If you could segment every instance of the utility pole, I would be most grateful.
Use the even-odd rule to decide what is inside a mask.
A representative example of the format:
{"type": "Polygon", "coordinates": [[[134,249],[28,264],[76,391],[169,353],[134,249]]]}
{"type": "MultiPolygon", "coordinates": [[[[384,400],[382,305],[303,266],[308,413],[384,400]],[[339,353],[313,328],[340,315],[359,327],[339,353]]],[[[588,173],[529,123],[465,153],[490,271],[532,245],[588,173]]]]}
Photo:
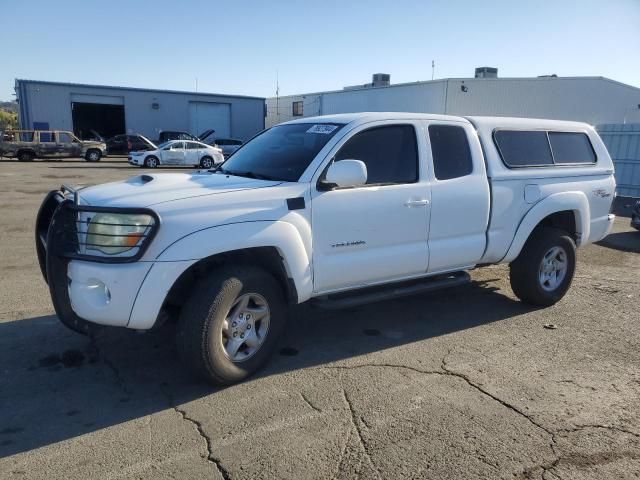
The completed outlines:
{"type": "Polygon", "coordinates": [[[276,115],[277,123],[279,123],[279,73],[277,69],[276,74],[276,115]]]}

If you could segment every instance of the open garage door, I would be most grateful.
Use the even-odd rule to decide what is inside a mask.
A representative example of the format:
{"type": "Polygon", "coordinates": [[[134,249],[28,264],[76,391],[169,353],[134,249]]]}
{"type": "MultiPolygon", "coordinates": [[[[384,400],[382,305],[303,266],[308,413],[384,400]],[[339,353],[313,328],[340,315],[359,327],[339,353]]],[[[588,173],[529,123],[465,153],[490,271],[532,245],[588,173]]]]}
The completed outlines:
{"type": "Polygon", "coordinates": [[[105,139],[126,132],[125,122],[124,101],[122,97],[105,96],[97,95],[87,95],[71,94],[72,108],[72,117],[74,133],[79,137],[83,139],[95,138],[95,131],[105,139]]]}
{"type": "Polygon", "coordinates": [[[200,102],[190,102],[189,108],[190,112],[190,133],[197,136],[204,131],[210,129],[215,129],[214,138],[227,138],[231,136],[231,108],[230,104],[222,103],[200,102]]]}

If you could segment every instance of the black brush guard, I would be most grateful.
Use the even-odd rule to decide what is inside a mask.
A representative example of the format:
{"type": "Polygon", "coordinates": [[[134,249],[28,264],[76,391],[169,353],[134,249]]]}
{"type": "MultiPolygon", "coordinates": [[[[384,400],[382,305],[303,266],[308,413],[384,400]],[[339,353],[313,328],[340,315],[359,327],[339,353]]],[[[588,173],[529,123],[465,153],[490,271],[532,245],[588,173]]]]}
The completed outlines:
{"type": "Polygon", "coordinates": [[[76,315],[71,306],[69,295],[69,279],[67,273],[68,262],[73,259],[104,263],[131,263],[140,259],[158,230],[160,220],[156,213],[148,209],[100,207],[81,206],[77,204],[77,194],[74,190],[64,186],[59,190],[55,190],[48,193],[40,207],[36,221],[35,236],[36,248],[39,264],[43,278],[47,282],[55,311],[62,323],[73,330],[85,334],[90,334],[98,326],[76,315]],[[134,214],[147,214],[154,218],[154,224],[135,247],[136,251],[134,255],[126,257],[92,255],[83,253],[83,247],[95,245],[82,241],[78,234],[78,212],[134,214]],[[68,193],[73,193],[73,199],[67,198],[68,193]]]}

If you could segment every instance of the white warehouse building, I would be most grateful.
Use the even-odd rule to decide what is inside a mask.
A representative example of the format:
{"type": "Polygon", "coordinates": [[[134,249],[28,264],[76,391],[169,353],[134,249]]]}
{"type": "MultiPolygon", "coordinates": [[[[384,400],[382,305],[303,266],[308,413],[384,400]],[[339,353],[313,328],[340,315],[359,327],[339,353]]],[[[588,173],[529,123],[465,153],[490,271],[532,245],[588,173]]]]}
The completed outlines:
{"type": "Polygon", "coordinates": [[[269,127],[288,120],[309,116],[368,111],[394,111],[460,115],[511,116],[583,121],[592,125],[631,123],[640,123],[640,89],[603,77],[558,77],[554,75],[529,78],[497,78],[497,69],[488,67],[477,68],[475,78],[451,78],[400,84],[390,84],[389,74],[374,74],[372,83],[332,91],[267,98],[267,115],[265,125],[269,127]]]}

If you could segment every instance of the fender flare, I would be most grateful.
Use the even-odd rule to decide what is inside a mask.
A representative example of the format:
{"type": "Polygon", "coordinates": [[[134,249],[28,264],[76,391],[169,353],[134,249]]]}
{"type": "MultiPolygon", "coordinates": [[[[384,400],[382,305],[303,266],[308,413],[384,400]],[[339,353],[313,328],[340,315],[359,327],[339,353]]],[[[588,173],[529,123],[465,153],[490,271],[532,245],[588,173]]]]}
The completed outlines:
{"type": "Polygon", "coordinates": [[[543,219],[552,214],[562,211],[573,211],[576,221],[576,227],[577,245],[580,246],[585,240],[589,238],[590,228],[589,215],[590,211],[588,199],[584,193],[579,191],[570,191],[568,192],[561,192],[550,195],[534,205],[525,215],[519,225],[510,247],[506,255],[501,261],[509,263],[517,258],[525,243],[533,231],[543,219]]]}
{"type": "Polygon", "coordinates": [[[189,268],[200,260],[219,254],[251,248],[262,247],[276,248],[280,255],[287,275],[295,284],[298,303],[304,302],[311,297],[313,286],[311,268],[311,262],[300,233],[297,228],[288,222],[278,221],[249,221],[208,227],[189,234],[175,241],[158,254],[153,261],[154,265],[151,269],[155,274],[147,275],[139,289],[127,324],[128,328],[146,329],[151,328],[155,323],[166,296],[180,276],[189,268]]]}
{"type": "MultiPolygon", "coordinates": [[[[270,220],[233,223],[210,227],[191,233],[170,244],[156,258],[156,262],[193,260],[198,261],[211,256],[228,252],[259,247],[271,247],[276,248],[282,259],[287,276],[292,279],[295,285],[299,303],[310,298],[313,288],[311,265],[311,259],[300,232],[293,224],[284,221],[270,220]]],[[[311,232],[308,233],[310,239],[311,232]]]]}

